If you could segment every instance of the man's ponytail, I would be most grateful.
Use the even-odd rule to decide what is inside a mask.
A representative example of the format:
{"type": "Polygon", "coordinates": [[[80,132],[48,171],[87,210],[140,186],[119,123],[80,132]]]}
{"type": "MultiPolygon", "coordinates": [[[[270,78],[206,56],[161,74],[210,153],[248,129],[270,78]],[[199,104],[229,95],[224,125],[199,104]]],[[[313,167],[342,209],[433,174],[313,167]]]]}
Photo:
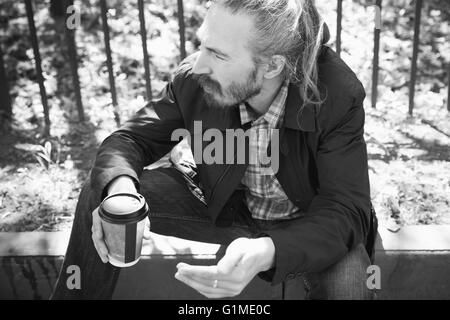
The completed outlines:
{"type": "Polygon", "coordinates": [[[298,22],[298,31],[301,44],[294,74],[292,75],[299,86],[301,96],[304,102],[304,105],[309,104],[319,105],[322,101],[318,87],[318,70],[317,59],[323,44],[324,24],[316,8],[313,0],[294,0],[301,3],[303,9],[298,22]]]}

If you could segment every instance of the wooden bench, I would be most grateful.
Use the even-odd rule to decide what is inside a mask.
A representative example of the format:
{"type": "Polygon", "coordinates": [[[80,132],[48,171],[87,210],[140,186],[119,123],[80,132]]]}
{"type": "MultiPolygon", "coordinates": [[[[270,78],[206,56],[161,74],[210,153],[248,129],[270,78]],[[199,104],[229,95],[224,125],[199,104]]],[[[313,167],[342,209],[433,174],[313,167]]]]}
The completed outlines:
{"type": "MultiPolygon", "coordinates": [[[[416,226],[406,227],[394,234],[381,226],[376,247],[375,263],[381,268],[381,288],[377,292],[379,299],[450,299],[450,226],[416,226]]],[[[48,299],[58,274],[69,238],[69,232],[23,232],[21,233],[0,233],[0,299],[48,299]]],[[[216,255],[219,245],[184,240],[178,238],[156,235],[153,247],[145,241],[141,261],[133,267],[122,270],[113,298],[118,299],[204,299],[200,294],[173,278],[177,263],[182,261],[200,264],[212,264],[217,262],[216,255]]],[[[301,279],[294,279],[274,287],[256,277],[237,299],[301,299],[305,296],[301,279]]]]}

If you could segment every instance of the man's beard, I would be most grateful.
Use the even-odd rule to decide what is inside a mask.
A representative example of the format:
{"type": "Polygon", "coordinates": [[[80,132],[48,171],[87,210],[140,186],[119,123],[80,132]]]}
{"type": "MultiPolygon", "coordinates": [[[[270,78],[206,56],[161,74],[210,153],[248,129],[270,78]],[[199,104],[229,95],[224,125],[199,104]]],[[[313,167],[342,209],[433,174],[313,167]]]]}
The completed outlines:
{"type": "Polygon", "coordinates": [[[233,106],[243,102],[253,97],[261,92],[262,85],[257,82],[257,71],[256,66],[249,74],[246,80],[242,83],[234,81],[224,90],[218,82],[212,79],[206,74],[194,75],[194,79],[196,79],[204,90],[204,98],[209,106],[215,108],[225,108],[233,106]]]}

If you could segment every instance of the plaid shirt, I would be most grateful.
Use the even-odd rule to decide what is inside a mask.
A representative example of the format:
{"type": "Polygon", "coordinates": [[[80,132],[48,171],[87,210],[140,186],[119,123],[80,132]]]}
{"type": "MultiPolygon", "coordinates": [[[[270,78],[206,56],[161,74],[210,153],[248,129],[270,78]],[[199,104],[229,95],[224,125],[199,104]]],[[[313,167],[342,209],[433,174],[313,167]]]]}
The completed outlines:
{"type": "MultiPolygon", "coordinates": [[[[247,205],[254,219],[269,220],[278,220],[295,218],[301,215],[299,209],[289,200],[277,179],[271,168],[263,165],[258,161],[251,161],[241,182],[247,187],[245,193],[247,205]]],[[[285,105],[288,89],[288,81],[286,81],[277,95],[266,113],[258,118],[256,114],[248,107],[244,103],[239,105],[240,111],[241,124],[245,124],[252,121],[249,148],[249,155],[259,155],[257,159],[262,159],[262,155],[267,158],[267,149],[269,145],[271,135],[266,133],[278,128],[284,115],[285,105]]]]}

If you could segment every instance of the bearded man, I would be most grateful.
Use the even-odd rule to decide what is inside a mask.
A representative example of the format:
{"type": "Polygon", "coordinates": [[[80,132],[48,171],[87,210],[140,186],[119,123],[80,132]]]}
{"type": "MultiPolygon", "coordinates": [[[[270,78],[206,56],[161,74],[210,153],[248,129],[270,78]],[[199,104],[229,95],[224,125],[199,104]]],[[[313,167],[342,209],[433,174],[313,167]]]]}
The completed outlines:
{"type": "MultiPolygon", "coordinates": [[[[303,279],[308,299],[371,299],[374,295],[366,286],[367,268],[370,264],[377,223],[370,199],[366,144],[364,140],[364,89],[353,72],[326,44],[330,35],[312,0],[217,0],[212,3],[198,32],[200,50],[182,62],[158,99],[150,102],[100,146],[90,178],[81,192],[66,256],[53,298],[110,298],[120,269],[108,264],[108,253],[97,208],[105,196],[121,192],[142,193],[150,207],[149,219],[152,232],[195,240],[222,244],[226,251],[216,266],[198,266],[179,263],[174,277],[209,298],[233,297],[239,295],[252,279],[259,276],[275,285],[297,277],[303,279]],[[171,136],[178,129],[184,129],[191,137],[191,148],[205,151],[212,139],[202,139],[200,144],[194,142],[196,136],[212,129],[225,135],[231,130],[252,131],[245,141],[245,155],[268,153],[279,162],[268,166],[258,161],[228,162],[196,161],[191,181],[176,167],[143,170],[169,152],[179,142],[171,136]],[[65,268],[74,263],[84,271],[81,290],[67,290],[65,268]],[[202,123],[201,133],[195,130],[195,123],[202,123]],[[277,135],[259,133],[276,131],[277,135]]],[[[237,159],[236,148],[227,143],[222,150],[237,159]]]]}

